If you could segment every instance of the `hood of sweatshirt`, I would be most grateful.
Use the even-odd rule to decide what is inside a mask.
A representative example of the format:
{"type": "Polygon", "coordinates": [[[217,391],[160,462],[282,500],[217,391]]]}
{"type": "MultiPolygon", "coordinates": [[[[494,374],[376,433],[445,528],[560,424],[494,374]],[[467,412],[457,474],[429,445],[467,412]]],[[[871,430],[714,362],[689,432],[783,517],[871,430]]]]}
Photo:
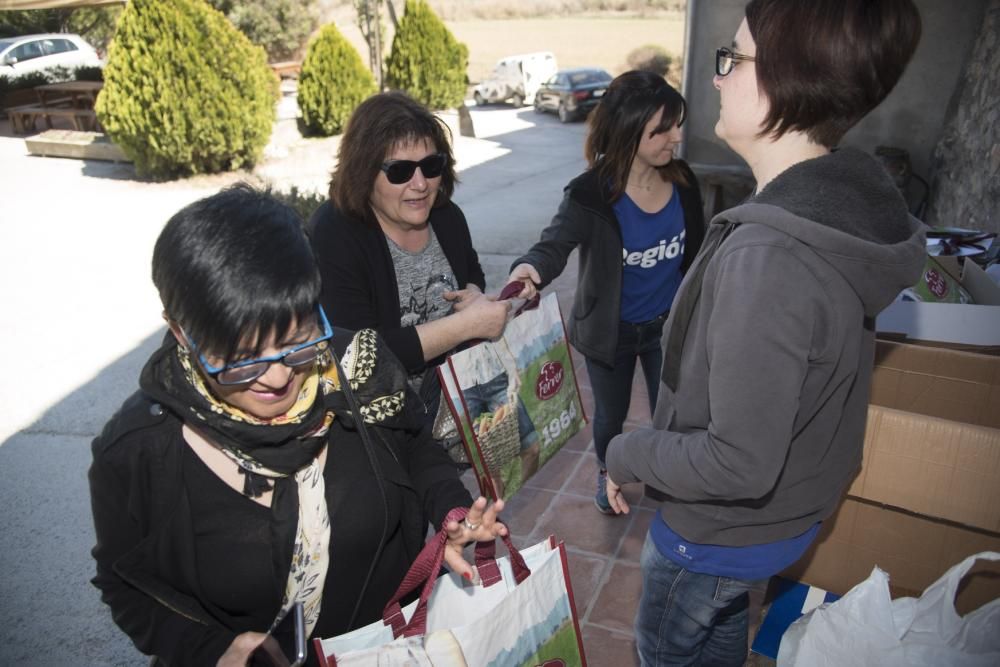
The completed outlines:
{"type": "Polygon", "coordinates": [[[796,164],[771,181],[762,191],[745,203],[721,213],[712,220],[712,226],[731,222],[763,224],[779,230],[805,244],[836,269],[852,287],[864,305],[866,315],[873,317],[894,300],[901,290],[918,282],[926,260],[925,225],[909,214],[905,201],[887,173],[873,157],[857,149],[843,148],[824,156],[796,164]]]}

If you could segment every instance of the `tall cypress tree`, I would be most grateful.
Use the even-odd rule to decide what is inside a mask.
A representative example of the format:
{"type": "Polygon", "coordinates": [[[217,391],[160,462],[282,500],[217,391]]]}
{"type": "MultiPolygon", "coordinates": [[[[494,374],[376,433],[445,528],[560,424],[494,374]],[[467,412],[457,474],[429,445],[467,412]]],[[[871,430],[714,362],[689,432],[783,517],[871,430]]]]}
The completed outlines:
{"type": "Polygon", "coordinates": [[[98,118],[112,140],[134,161],[138,173],[163,178],[224,171],[252,166],[259,158],[269,138],[276,115],[278,80],[268,66],[264,49],[255,46],[220,13],[201,0],[132,0],[126,5],[115,32],[104,71],[105,84],[96,104],[98,118]]]}
{"type": "Polygon", "coordinates": [[[463,103],[467,86],[468,48],[456,39],[424,0],[407,0],[404,13],[392,43],[392,50],[386,68],[386,84],[391,88],[403,90],[432,109],[440,109],[456,107],[463,103]]]}
{"type": "Polygon", "coordinates": [[[356,107],[366,98],[376,92],[376,85],[373,77],[354,48],[341,34],[332,23],[323,27],[319,34],[310,42],[307,53],[302,65],[298,86],[298,103],[305,124],[310,133],[328,136],[341,132],[356,107]]]}

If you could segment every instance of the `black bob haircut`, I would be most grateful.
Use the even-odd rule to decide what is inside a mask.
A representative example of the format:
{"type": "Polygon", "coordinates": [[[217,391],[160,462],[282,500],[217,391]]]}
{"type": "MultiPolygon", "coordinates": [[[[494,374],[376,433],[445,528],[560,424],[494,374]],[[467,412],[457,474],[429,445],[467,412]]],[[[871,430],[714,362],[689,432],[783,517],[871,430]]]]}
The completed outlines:
{"type": "Polygon", "coordinates": [[[919,42],[922,30],[920,14],[912,0],[751,0],[744,9],[748,27],[756,45],[756,71],[758,84],[766,96],[770,107],[760,135],[778,137],[789,131],[802,131],[815,143],[830,148],[835,147],[849,129],[885,99],[901,77],[919,42]]]}
{"type": "Polygon", "coordinates": [[[313,319],[320,294],[321,279],[312,249],[303,230],[301,218],[294,210],[268,193],[240,183],[186,206],[170,218],[155,244],[152,263],[152,279],[158,291],[167,317],[180,325],[203,353],[233,361],[239,350],[259,354],[269,335],[284,336],[295,324],[313,319]]]}

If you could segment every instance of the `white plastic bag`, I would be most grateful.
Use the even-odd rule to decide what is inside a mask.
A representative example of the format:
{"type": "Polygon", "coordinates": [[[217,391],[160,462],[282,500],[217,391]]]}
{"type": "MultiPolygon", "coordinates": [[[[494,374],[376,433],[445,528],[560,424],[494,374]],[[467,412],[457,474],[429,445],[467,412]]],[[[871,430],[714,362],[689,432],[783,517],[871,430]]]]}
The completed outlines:
{"type": "Polygon", "coordinates": [[[815,609],[792,624],[782,638],[777,659],[778,667],[829,667],[845,665],[892,667],[926,666],[975,667],[994,667],[1000,664],[1000,599],[996,599],[963,617],[958,615],[954,603],[959,584],[977,559],[1000,561],[1000,552],[984,552],[967,558],[947,572],[918,598],[890,599],[888,575],[876,567],[869,578],[852,589],[839,600],[815,609]]]}

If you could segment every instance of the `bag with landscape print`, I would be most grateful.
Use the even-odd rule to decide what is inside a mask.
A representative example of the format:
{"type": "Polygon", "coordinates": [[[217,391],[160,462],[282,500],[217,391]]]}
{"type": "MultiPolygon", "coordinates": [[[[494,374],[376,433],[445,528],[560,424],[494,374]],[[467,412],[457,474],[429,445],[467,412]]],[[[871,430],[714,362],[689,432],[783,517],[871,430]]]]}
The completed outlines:
{"type": "MultiPolygon", "coordinates": [[[[384,611],[382,620],[337,637],[313,640],[323,667],[537,667],[587,667],[570,580],[565,545],[551,537],[519,552],[508,537],[503,538],[511,555],[497,559],[494,542],[477,543],[475,550],[477,581],[471,582],[452,572],[439,577],[447,536],[443,529],[425,546],[384,611]],[[420,587],[420,598],[403,608],[399,602],[420,587]]],[[[455,508],[444,521],[462,520],[467,510],[455,508]]]]}
{"type": "MultiPolygon", "coordinates": [[[[508,322],[502,336],[494,341],[487,341],[451,355],[438,369],[443,396],[463,442],[468,461],[474,469],[481,492],[489,498],[509,498],[574,435],[586,424],[574,368],[556,295],[550,293],[539,301],[537,307],[526,309],[508,322]]],[[[521,286],[519,282],[501,292],[502,299],[521,286]]]]}

